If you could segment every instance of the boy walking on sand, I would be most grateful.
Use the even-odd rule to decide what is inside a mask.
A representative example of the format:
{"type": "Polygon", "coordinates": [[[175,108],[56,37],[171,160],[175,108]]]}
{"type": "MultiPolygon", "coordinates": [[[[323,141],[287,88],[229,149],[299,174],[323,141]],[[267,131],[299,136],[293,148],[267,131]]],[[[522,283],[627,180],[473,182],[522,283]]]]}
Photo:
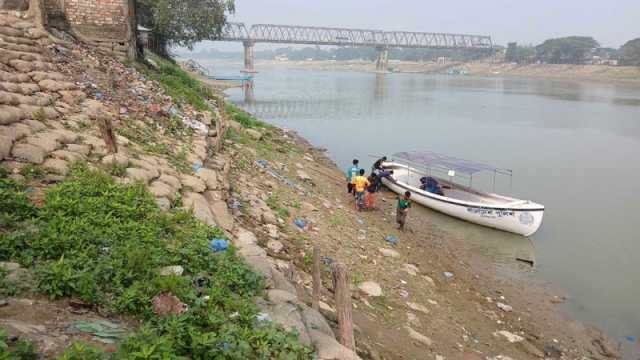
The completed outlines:
{"type": "Polygon", "coordinates": [[[356,206],[357,210],[362,210],[364,207],[365,194],[366,190],[371,184],[368,179],[364,176],[365,172],[364,168],[359,170],[359,175],[354,178],[353,181],[354,190],[356,195],[356,206]]]}
{"type": "Polygon", "coordinates": [[[410,196],[411,198],[411,194],[408,190],[404,195],[398,198],[397,211],[396,220],[399,226],[398,229],[404,231],[404,228],[406,221],[407,216],[411,207],[410,196]]]}
{"type": "Polygon", "coordinates": [[[347,185],[347,189],[349,194],[353,193],[355,195],[354,191],[353,190],[353,181],[355,177],[359,174],[360,170],[358,166],[359,162],[357,159],[354,159],[352,163],[353,165],[352,167],[348,169],[346,173],[347,185]]]}

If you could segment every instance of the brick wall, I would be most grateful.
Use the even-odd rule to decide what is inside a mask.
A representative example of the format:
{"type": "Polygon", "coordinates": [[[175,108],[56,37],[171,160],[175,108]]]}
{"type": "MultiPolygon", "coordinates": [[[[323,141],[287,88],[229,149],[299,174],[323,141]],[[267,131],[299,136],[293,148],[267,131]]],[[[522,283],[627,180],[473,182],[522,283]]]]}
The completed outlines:
{"type": "Polygon", "coordinates": [[[128,0],[45,0],[45,6],[47,13],[51,17],[57,17],[62,19],[76,34],[89,41],[122,43],[126,43],[128,0]]]}

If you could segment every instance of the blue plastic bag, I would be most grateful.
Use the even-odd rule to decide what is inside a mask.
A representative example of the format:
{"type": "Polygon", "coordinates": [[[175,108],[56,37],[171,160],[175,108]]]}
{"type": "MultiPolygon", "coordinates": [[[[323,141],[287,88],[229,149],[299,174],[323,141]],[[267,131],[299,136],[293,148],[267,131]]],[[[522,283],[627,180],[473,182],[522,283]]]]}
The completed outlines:
{"type": "Polygon", "coordinates": [[[396,236],[390,235],[385,238],[386,241],[393,244],[397,244],[398,242],[398,238],[396,236]]]}
{"type": "Polygon", "coordinates": [[[215,238],[213,239],[212,239],[209,245],[210,249],[215,253],[219,252],[223,252],[227,250],[228,248],[228,242],[223,239],[215,238]]]}
{"type": "Polygon", "coordinates": [[[301,229],[303,229],[305,228],[307,224],[306,221],[305,221],[301,219],[295,219],[294,222],[295,225],[301,229]]]}

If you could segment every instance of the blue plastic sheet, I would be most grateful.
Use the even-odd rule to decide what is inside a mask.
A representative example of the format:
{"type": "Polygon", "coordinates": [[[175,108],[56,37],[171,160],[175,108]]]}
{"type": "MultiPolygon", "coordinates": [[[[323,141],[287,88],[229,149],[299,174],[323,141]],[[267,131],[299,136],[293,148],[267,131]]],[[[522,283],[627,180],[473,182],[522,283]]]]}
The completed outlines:
{"type": "Polygon", "coordinates": [[[210,249],[215,253],[222,252],[226,251],[228,248],[228,242],[223,239],[216,238],[212,239],[209,245],[210,249]]]}

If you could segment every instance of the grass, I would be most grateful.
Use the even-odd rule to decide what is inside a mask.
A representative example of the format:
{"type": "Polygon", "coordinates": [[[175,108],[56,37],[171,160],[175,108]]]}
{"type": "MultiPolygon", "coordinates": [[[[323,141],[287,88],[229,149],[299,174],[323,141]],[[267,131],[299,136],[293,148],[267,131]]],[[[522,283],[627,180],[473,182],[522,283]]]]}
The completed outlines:
{"type": "Polygon", "coordinates": [[[9,344],[6,334],[1,328],[0,331],[0,360],[36,360],[40,358],[37,353],[34,344],[26,340],[22,339],[19,340],[13,344],[9,344]]]}
{"type": "Polygon", "coordinates": [[[277,215],[281,218],[284,219],[288,219],[290,216],[290,211],[285,207],[280,205],[280,201],[278,196],[275,192],[269,196],[265,202],[272,210],[276,211],[277,215]]]}
{"type": "Polygon", "coordinates": [[[20,175],[21,175],[26,179],[24,180],[30,181],[36,179],[43,179],[46,174],[46,173],[43,168],[37,165],[30,164],[26,164],[20,171],[20,175]]]}
{"type": "Polygon", "coordinates": [[[49,189],[40,208],[31,205],[21,187],[7,178],[0,180],[0,261],[15,261],[34,270],[37,289],[51,298],[76,297],[116,314],[129,315],[139,320],[142,326],[119,344],[115,354],[106,354],[87,345],[74,345],[60,359],[202,359],[206,358],[243,359],[306,359],[312,356],[310,349],[299,344],[296,335],[270,323],[256,321],[258,310],[251,300],[263,290],[262,278],[237,257],[233,248],[223,253],[214,253],[207,247],[211,238],[222,236],[222,230],[204,225],[187,212],[163,213],[141,184],[129,185],[116,184],[108,174],[89,170],[82,166],[75,166],[68,180],[49,189]],[[167,290],[189,305],[188,311],[180,316],[159,317],[153,313],[152,298],[167,290]],[[182,276],[159,276],[159,269],[169,265],[181,265],[186,270],[182,276]]]}
{"type": "Polygon", "coordinates": [[[211,109],[206,100],[216,98],[211,89],[205,86],[198,80],[182,69],[176,64],[153,54],[149,54],[153,61],[158,64],[159,70],[155,71],[148,68],[142,68],[143,72],[150,78],[159,82],[167,94],[177,101],[191,104],[196,109],[202,111],[210,111],[211,109]]]}
{"type": "Polygon", "coordinates": [[[254,117],[245,111],[235,105],[230,103],[225,103],[225,112],[234,120],[242,125],[246,128],[269,128],[270,126],[265,123],[258,120],[254,117]]]}

